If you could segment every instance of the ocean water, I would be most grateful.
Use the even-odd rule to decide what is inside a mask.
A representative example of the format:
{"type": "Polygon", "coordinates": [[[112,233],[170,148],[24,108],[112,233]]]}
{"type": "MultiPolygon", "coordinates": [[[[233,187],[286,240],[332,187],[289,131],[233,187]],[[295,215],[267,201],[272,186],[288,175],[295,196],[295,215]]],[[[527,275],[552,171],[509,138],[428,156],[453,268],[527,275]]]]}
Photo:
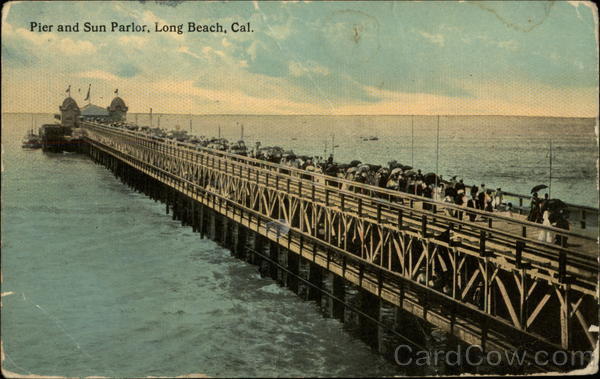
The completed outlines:
{"type": "Polygon", "coordinates": [[[127,120],[141,124],[158,126],[169,129],[187,130],[194,134],[217,137],[220,129],[222,137],[237,141],[241,136],[241,125],[244,125],[244,138],[251,147],[259,140],[263,146],[281,146],[296,153],[327,157],[331,153],[333,140],[335,161],[346,162],[357,159],[364,163],[383,164],[393,160],[430,172],[436,172],[448,179],[455,175],[469,184],[485,184],[487,188],[501,188],[505,191],[528,195],[532,187],[541,184],[551,185],[551,196],[573,204],[598,207],[598,133],[595,119],[497,116],[440,116],[438,144],[438,119],[434,116],[255,116],[242,115],[210,116],[164,115],[129,114],[127,120]],[[379,141],[364,141],[361,137],[377,136],[379,141]],[[552,163],[550,163],[550,144],[552,144],[552,163]]]}
{"type": "MultiPolygon", "coordinates": [[[[2,337],[5,369],[22,374],[73,376],[173,376],[193,373],[214,376],[369,376],[411,374],[404,369],[385,361],[360,341],[346,334],[338,321],[323,318],[314,303],[300,301],[293,293],[258,275],[257,268],[231,257],[229,252],[163,214],[165,206],[127,188],[101,166],[94,165],[86,156],[54,154],[20,149],[20,140],[32,123],[51,122],[51,115],[3,114],[2,127],[2,294],[2,337]]],[[[458,175],[468,182],[484,182],[488,186],[525,193],[548,177],[548,144],[551,139],[554,151],[552,193],[567,202],[597,206],[596,167],[598,156],[595,120],[485,117],[479,118],[441,117],[439,155],[436,151],[437,118],[414,117],[414,166],[429,172],[435,170],[436,155],[441,175],[458,175]]],[[[220,130],[225,138],[238,139],[242,123],[247,141],[293,148],[296,153],[325,154],[325,143],[334,135],[335,160],[385,163],[393,158],[407,165],[413,162],[411,117],[239,116],[192,116],[192,133],[213,136],[220,130]],[[378,135],[379,141],[362,141],[360,136],[378,135]]],[[[190,129],[189,116],[160,115],[160,127],[190,129]]],[[[137,115],[139,123],[149,123],[148,115],[137,115]]],[[[153,115],[153,124],[158,125],[159,115],[153,115]]]]}
{"type": "Polygon", "coordinates": [[[19,141],[30,123],[30,115],[4,115],[2,147],[2,293],[13,293],[2,297],[1,330],[5,369],[19,374],[126,377],[164,376],[169,377],[191,373],[225,377],[270,376],[368,376],[403,374],[402,369],[384,360],[361,341],[344,332],[341,322],[321,317],[315,303],[302,301],[290,291],[279,287],[273,280],[259,277],[258,268],[230,256],[229,252],[165,215],[163,205],[129,189],[104,168],[79,155],[48,154],[20,149],[19,141]]]}

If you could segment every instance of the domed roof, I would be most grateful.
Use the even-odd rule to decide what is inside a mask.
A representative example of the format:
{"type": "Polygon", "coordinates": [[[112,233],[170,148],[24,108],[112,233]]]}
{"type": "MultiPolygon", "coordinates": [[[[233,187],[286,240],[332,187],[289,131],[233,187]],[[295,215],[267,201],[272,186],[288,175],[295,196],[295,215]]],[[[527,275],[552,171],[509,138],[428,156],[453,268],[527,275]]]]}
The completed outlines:
{"type": "Polygon", "coordinates": [[[70,97],[65,98],[62,105],[61,104],[60,110],[62,111],[74,108],[76,109],[80,109],[79,108],[76,102],[73,98],[69,96],[70,97]]]}
{"type": "Polygon", "coordinates": [[[127,108],[124,101],[119,97],[117,95],[112,101],[109,108],[111,109],[115,109],[119,108],[124,109],[126,110],[127,108]]]}

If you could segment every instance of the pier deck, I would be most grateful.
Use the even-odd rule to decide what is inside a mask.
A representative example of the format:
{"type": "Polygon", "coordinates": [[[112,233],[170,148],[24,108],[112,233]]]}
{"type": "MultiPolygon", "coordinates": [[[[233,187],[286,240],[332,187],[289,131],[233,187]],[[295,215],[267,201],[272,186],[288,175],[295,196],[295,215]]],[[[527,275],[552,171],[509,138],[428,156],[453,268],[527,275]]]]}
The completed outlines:
{"type": "Polygon", "coordinates": [[[488,349],[536,349],[593,350],[598,337],[589,331],[590,325],[598,325],[598,248],[596,236],[544,226],[526,221],[523,216],[510,217],[433,201],[416,196],[313,173],[246,157],[172,141],[155,139],[142,134],[84,121],[83,126],[92,158],[116,170],[122,165],[175,191],[190,201],[185,208],[194,222],[203,219],[198,210],[208,209],[267,238],[282,248],[402,309],[427,321],[468,343],[481,345],[488,349]],[[540,241],[536,238],[542,229],[568,238],[568,243],[561,246],[540,241]],[[448,215],[445,210],[465,212],[462,220],[448,215]],[[481,221],[467,221],[466,212],[476,214],[481,221]],[[267,225],[285,226],[285,233],[267,225]]]}

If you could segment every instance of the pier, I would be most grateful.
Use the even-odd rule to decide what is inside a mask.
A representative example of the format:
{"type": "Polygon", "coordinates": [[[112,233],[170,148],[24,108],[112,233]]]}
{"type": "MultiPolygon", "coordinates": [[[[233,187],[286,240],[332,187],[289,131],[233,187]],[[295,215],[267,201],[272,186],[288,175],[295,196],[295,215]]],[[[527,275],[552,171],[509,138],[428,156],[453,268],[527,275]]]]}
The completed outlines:
{"type": "Polygon", "coordinates": [[[107,167],[129,184],[156,200],[165,202],[167,212],[196,231],[228,247],[236,257],[258,264],[263,272],[298,293],[302,298],[317,300],[327,316],[338,318],[353,328],[361,328],[381,354],[392,356],[397,345],[407,342],[401,339],[403,314],[413,315],[468,344],[479,345],[486,350],[523,351],[593,351],[598,337],[589,327],[598,325],[598,245],[595,237],[482,211],[429,200],[422,197],[372,186],[167,139],[153,138],[144,134],[89,121],[80,123],[87,152],[94,161],[107,167]],[[536,236],[544,228],[569,239],[562,246],[539,241],[536,236]],[[447,216],[445,208],[476,214],[484,222],[471,222],[447,216]],[[364,322],[365,316],[356,317],[356,309],[378,322],[379,328],[364,322]]]}

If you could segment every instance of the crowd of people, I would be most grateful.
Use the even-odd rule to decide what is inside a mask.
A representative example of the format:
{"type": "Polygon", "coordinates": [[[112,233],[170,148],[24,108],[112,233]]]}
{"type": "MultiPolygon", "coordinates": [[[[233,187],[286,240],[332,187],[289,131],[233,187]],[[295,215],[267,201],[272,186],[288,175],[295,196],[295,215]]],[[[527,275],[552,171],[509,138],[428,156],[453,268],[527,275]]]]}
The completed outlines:
{"type": "MultiPolygon", "coordinates": [[[[454,175],[450,180],[446,180],[441,176],[431,172],[423,174],[420,169],[415,170],[410,166],[399,163],[395,160],[388,162],[387,166],[363,163],[357,160],[346,163],[335,162],[332,154],[327,158],[320,156],[297,155],[278,146],[262,146],[258,141],[254,147],[249,149],[243,140],[231,142],[223,138],[207,138],[203,136],[193,136],[184,131],[175,130],[169,131],[158,128],[141,127],[125,123],[112,123],[111,126],[138,131],[156,139],[177,141],[250,157],[275,163],[313,173],[320,173],[330,176],[415,195],[465,208],[460,210],[445,207],[445,213],[462,221],[465,217],[472,222],[483,220],[477,213],[469,212],[468,208],[491,212],[501,211],[512,218],[513,204],[504,202],[501,187],[494,190],[486,188],[485,184],[468,186],[454,175]]],[[[569,226],[565,204],[558,208],[556,200],[553,205],[547,195],[541,200],[536,191],[532,197],[530,211],[527,219],[533,222],[568,230],[569,226]]],[[[566,238],[549,231],[542,230],[538,240],[550,243],[566,244],[566,238]]],[[[433,205],[424,201],[423,208],[430,211],[433,205]]]]}

